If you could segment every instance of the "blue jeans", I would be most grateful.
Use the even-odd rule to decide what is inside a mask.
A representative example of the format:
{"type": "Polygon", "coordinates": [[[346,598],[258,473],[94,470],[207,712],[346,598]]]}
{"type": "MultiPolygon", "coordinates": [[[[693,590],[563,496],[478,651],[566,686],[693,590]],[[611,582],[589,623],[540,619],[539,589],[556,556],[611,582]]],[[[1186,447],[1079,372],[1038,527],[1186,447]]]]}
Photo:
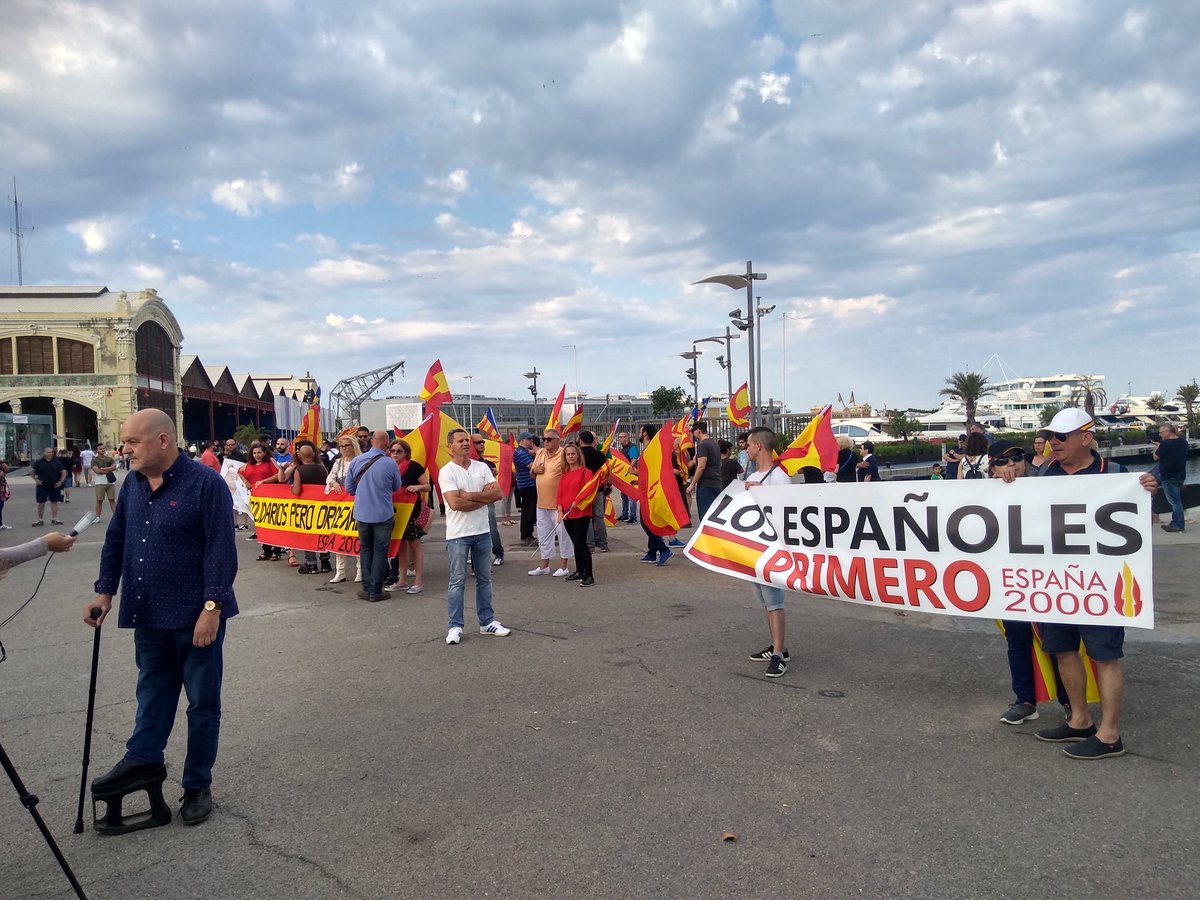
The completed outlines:
{"type": "Polygon", "coordinates": [[[698,485],[696,490],[697,520],[696,524],[702,521],[712,504],[716,500],[720,493],[721,489],[703,485],[698,485]]]}
{"type": "Polygon", "coordinates": [[[592,513],[587,534],[588,542],[598,548],[608,548],[608,540],[606,524],[604,516],[606,495],[598,491],[592,505],[592,513]]]}
{"type": "Polygon", "coordinates": [[[387,551],[394,520],[392,517],[385,522],[375,523],[357,522],[360,544],[360,564],[363,581],[363,589],[369,596],[377,596],[382,594],[389,563],[387,551]]]}
{"type": "Polygon", "coordinates": [[[669,548],[665,540],[660,536],[653,534],[647,526],[643,515],[640,523],[647,537],[647,554],[660,554],[668,552],[669,548]]]}
{"type": "Polygon", "coordinates": [[[223,642],[227,623],[222,619],[215,641],[204,649],[192,646],[194,628],[166,629],[134,628],[135,657],[138,673],[136,692],[137,708],[133,733],[126,745],[129,758],[140,762],[160,764],[174,723],[181,687],[186,692],[188,727],[187,750],[181,783],[185,790],[197,790],[210,785],[212,768],[217,755],[221,710],[221,688],[223,673],[223,642]]]}
{"type": "Polygon", "coordinates": [[[479,625],[483,628],[494,620],[492,605],[492,565],[491,561],[492,539],[490,533],[485,532],[477,535],[450,539],[446,541],[449,563],[449,582],[447,599],[449,623],[450,628],[464,628],[464,600],[468,554],[472,561],[476,585],[476,608],[479,625]]]}
{"type": "Polygon", "coordinates": [[[1172,509],[1171,525],[1179,529],[1184,529],[1184,506],[1182,498],[1183,478],[1167,478],[1160,481],[1164,494],[1172,509]]]}
{"type": "Polygon", "coordinates": [[[630,522],[637,522],[637,506],[636,501],[632,500],[627,496],[622,493],[622,508],[620,518],[624,519],[630,522]]]}

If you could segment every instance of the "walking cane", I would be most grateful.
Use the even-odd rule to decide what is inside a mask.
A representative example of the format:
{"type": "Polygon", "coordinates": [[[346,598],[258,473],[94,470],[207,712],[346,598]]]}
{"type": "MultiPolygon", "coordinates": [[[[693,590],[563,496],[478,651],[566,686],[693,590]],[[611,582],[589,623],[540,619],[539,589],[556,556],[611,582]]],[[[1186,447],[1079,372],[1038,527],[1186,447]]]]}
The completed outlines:
{"type": "MultiPolygon", "coordinates": [[[[91,667],[90,681],[81,777],[77,814],[74,829],[74,834],[80,834],[84,831],[83,814],[86,791],[92,732],[101,632],[101,627],[99,624],[95,629],[91,667]]],[[[97,619],[102,613],[101,607],[96,606],[89,611],[93,620],[97,619]]]]}

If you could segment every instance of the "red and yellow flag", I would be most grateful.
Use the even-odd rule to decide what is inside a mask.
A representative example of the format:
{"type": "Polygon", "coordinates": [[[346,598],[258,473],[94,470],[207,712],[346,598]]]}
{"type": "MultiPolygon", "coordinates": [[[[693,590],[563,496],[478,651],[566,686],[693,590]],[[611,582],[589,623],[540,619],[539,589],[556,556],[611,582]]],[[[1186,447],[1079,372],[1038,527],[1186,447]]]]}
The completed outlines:
{"type": "Polygon", "coordinates": [[[607,454],[614,439],[620,423],[620,418],[618,417],[613,424],[611,429],[607,436],[603,441],[600,448],[602,453],[607,454]]]}
{"type": "MultiPolygon", "coordinates": [[[[483,452],[481,458],[495,466],[498,484],[504,496],[508,496],[512,490],[514,474],[513,453],[513,447],[511,443],[495,440],[485,439],[483,452]]],[[[474,457],[476,448],[472,446],[472,453],[474,457]]]]}
{"type": "Polygon", "coordinates": [[[827,472],[836,470],[838,449],[837,443],[831,428],[831,405],[827,405],[822,411],[815,416],[801,433],[778,458],[779,465],[790,475],[794,475],[805,467],[812,466],[827,472]]]}
{"type": "Polygon", "coordinates": [[[571,507],[587,513],[591,510],[600,487],[603,485],[610,472],[610,464],[607,460],[602,466],[585,481],[571,507]]]}
{"type": "Polygon", "coordinates": [[[436,359],[430,367],[419,395],[420,399],[426,403],[426,413],[435,411],[441,404],[454,402],[440,360],[436,359]]]}
{"type": "Polygon", "coordinates": [[[562,429],[562,421],[561,417],[563,404],[565,399],[565,383],[560,390],[552,409],[546,425],[547,430],[553,429],[561,433],[562,429]]]}
{"type": "Polygon", "coordinates": [[[638,488],[638,480],[636,468],[620,450],[612,449],[610,461],[609,459],[611,483],[625,496],[636,503],[641,500],[638,488]]]}
{"type": "Polygon", "coordinates": [[[729,399],[728,410],[729,421],[736,427],[743,428],[750,426],[750,417],[751,407],[748,390],[748,382],[744,382],[733,394],[729,399]]]}
{"type": "Polygon", "coordinates": [[[492,410],[489,406],[479,422],[476,426],[476,430],[487,438],[493,441],[499,441],[500,437],[497,424],[492,410]]]}
{"type": "Polygon", "coordinates": [[[583,405],[580,403],[571,417],[566,423],[561,434],[564,438],[569,435],[582,431],[583,415],[583,405]]]}
{"type": "Polygon", "coordinates": [[[411,459],[424,467],[429,474],[432,484],[437,485],[439,469],[450,461],[451,456],[446,445],[446,437],[452,429],[462,428],[453,418],[439,410],[435,410],[427,415],[424,420],[405,437],[411,449],[411,459]]]}
{"type": "Polygon", "coordinates": [[[311,441],[319,449],[322,439],[322,434],[320,420],[320,388],[318,387],[315,392],[313,400],[302,419],[297,434],[290,444],[288,450],[288,454],[294,454],[294,449],[296,442],[303,440],[311,441]]]}
{"type": "Polygon", "coordinates": [[[605,497],[604,514],[605,523],[609,526],[615,526],[617,519],[615,507],[611,493],[605,497]]]}
{"type": "Polygon", "coordinates": [[[688,512],[675,477],[673,466],[674,423],[668,420],[647,445],[638,462],[638,477],[641,488],[642,520],[651,533],[661,536],[673,535],[690,523],[688,512]]]}

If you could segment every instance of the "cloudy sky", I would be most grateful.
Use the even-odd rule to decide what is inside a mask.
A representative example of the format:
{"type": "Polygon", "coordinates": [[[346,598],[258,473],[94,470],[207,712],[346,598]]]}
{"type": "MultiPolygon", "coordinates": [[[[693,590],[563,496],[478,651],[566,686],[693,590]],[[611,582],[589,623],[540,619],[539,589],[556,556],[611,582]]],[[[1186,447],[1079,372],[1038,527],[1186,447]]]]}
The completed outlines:
{"type": "MultiPolygon", "coordinates": [[[[1200,331],[1200,4],[1096,0],[824,0],[626,0],[407,0],[401,3],[223,0],[190,3],[9,0],[0,42],[0,173],[10,202],[15,175],[26,227],[26,284],[104,284],[115,290],[156,287],[183,324],[186,351],[237,371],[314,372],[327,389],[338,379],[406,358],[407,374],[391,390],[416,392],[428,363],[441,356],[455,391],[522,396],[525,370],[537,365],[545,394],[567,380],[594,396],[686,384],[681,353],[696,339],[722,333],[746,293],[691,281],[756,266],[763,305],[763,393],[803,409],[851,392],[878,407],[933,406],[949,372],[987,367],[987,375],[1090,371],[1106,375],[1110,395],[1174,388],[1200,374],[1194,353],[1200,331]]],[[[701,392],[724,390],[718,345],[706,343],[699,367],[701,392]]],[[[746,339],[735,342],[735,385],[746,378],[746,339]]],[[[12,239],[4,280],[17,282],[12,239]]]]}

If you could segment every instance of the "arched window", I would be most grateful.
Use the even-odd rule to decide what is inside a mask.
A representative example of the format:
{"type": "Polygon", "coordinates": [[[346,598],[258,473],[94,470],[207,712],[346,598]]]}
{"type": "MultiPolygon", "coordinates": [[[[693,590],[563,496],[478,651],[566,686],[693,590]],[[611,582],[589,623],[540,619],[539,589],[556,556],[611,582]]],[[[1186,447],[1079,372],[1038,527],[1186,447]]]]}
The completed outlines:
{"type": "Polygon", "coordinates": [[[139,409],[154,408],[161,409],[173,418],[176,418],[177,400],[175,393],[175,360],[174,347],[167,332],[157,322],[147,321],[138,327],[135,338],[135,366],[137,389],[137,404],[139,409]]]}
{"type": "Polygon", "coordinates": [[[94,349],[92,343],[63,338],[58,338],[58,360],[59,372],[65,374],[90,374],[95,372],[94,359],[94,349]]]}

